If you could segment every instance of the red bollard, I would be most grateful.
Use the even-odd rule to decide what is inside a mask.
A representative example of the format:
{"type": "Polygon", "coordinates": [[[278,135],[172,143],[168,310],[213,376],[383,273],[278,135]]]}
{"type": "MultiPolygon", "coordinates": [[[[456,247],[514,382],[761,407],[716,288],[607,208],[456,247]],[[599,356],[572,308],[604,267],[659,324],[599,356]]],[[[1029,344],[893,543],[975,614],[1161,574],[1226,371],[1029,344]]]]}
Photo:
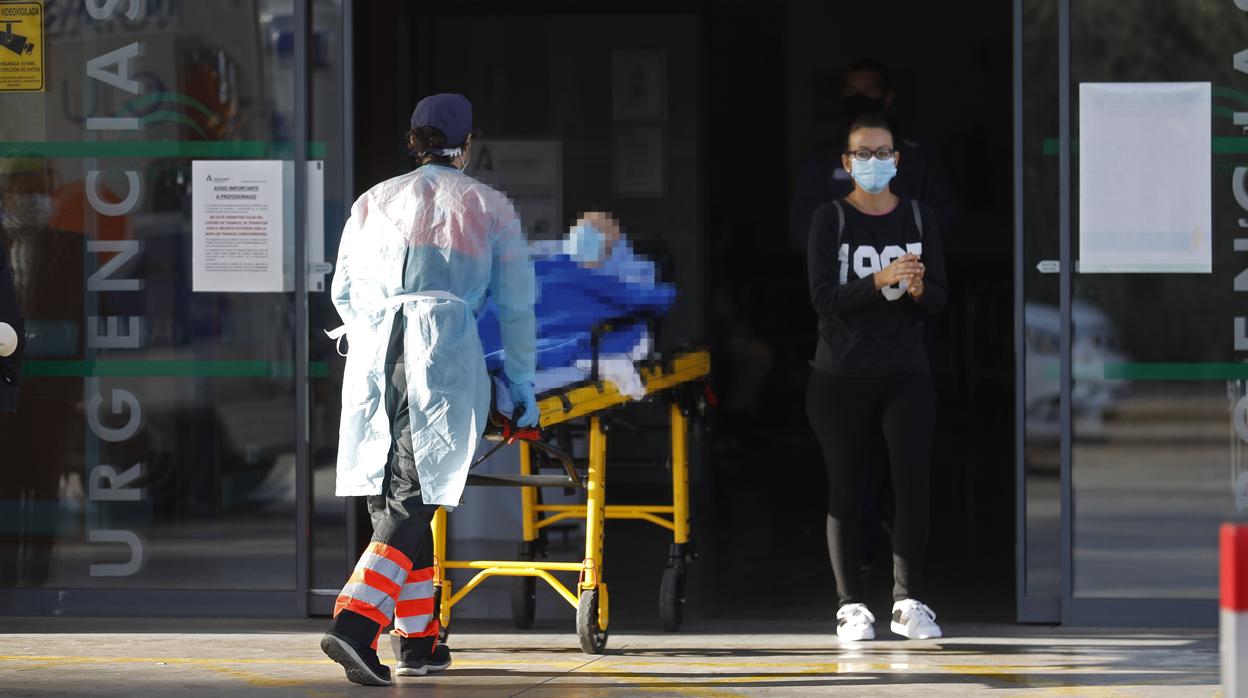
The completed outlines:
{"type": "Polygon", "coordinates": [[[1248,525],[1226,523],[1222,525],[1220,533],[1220,640],[1222,695],[1226,698],[1248,697],[1248,525]]]}

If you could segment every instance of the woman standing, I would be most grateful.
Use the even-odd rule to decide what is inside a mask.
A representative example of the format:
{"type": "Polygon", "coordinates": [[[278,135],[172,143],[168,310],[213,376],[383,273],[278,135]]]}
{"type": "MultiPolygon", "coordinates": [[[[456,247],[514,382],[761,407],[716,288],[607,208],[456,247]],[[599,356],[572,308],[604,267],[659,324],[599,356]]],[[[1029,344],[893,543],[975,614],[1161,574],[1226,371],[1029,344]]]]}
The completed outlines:
{"type": "Polygon", "coordinates": [[[931,609],[918,600],[927,541],[930,460],[935,404],[928,357],[923,342],[924,317],[941,311],[947,296],[939,231],[930,207],[893,194],[888,187],[901,161],[888,124],[878,117],[863,117],[851,126],[842,165],[855,181],[855,188],[846,198],[823,206],[814,214],[809,239],[808,269],[811,297],[819,321],[819,336],[807,398],[808,416],[825,456],[829,493],[827,536],[839,601],[837,634],[844,641],[874,639],[874,617],[864,603],[861,575],[863,506],[872,482],[871,432],[884,434],[896,507],[892,536],[894,556],[894,600],[891,630],[908,639],[928,639],[942,635],[931,609]]]}
{"type": "Polygon", "coordinates": [[[436,643],[438,632],[430,522],[438,506],[456,507],[488,415],[491,391],[476,321],[488,291],[496,302],[516,425],[537,426],[539,415],[532,385],[535,355],[535,274],[515,209],[505,195],[461,172],[470,156],[471,105],[462,95],[440,94],[422,99],[413,113],[406,144],[419,165],[414,171],[374,186],[355,202],[341,241],[331,295],[345,325],[329,336],[349,339],[349,351],[344,374],[336,493],[340,496],[365,496],[374,529],[372,540],[337,599],[333,623],[321,642],[322,651],[345,668],[348,680],[365,685],[390,685],[391,673],[376,655],[379,636],[393,621],[399,676],[418,676],[450,667],[450,650],[436,643]]]}

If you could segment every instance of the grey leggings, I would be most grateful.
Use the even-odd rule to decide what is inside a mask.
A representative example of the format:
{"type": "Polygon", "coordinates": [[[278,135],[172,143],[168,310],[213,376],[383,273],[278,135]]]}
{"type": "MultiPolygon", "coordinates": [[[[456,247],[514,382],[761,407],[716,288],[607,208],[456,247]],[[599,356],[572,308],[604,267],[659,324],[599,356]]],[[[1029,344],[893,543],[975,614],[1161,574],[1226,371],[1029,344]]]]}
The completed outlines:
{"type": "Polygon", "coordinates": [[[930,463],[935,414],[935,399],[930,377],[923,374],[901,374],[883,377],[857,377],[831,374],[813,369],[807,393],[807,414],[823,452],[827,473],[828,495],[827,537],[840,605],[863,602],[861,573],[863,538],[863,507],[878,479],[871,470],[881,465],[869,448],[878,441],[870,432],[882,433],[887,446],[889,470],[896,504],[892,533],[895,600],[910,598],[919,591],[928,538],[930,463]]]}

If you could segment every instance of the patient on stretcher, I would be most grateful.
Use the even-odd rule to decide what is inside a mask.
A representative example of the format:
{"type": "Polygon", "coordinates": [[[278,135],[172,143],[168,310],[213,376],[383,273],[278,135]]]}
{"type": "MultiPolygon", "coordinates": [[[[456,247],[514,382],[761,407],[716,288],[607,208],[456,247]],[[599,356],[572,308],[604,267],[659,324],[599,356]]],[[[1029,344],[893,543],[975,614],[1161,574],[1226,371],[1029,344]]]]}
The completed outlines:
{"type": "MultiPolygon", "coordinates": [[[[621,393],[638,400],[645,395],[645,388],[634,364],[650,355],[653,343],[645,319],[665,315],[675,298],[675,286],[657,281],[655,263],[636,254],[612,214],[601,212],[583,214],[564,239],[534,242],[530,246],[537,278],[537,374],[534,385],[538,396],[588,379],[593,365],[593,328],[611,320],[611,327],[599,336],[598,361],[599,377],[614,384],[621,393]]],[[[504,357],[495,306],[488,301],[481,313],[478,324],[487,364],[499,387],[497,409],[506,415],[511,413],[502,367],[504,357]]]]}

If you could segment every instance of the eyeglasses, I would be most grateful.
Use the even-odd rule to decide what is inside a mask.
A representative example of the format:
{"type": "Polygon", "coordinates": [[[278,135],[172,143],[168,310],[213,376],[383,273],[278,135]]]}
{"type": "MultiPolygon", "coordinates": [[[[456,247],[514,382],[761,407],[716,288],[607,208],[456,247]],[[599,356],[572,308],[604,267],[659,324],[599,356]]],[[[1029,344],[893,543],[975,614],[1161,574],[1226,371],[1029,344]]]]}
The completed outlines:
{"type": "Polygon", "coordinates": [[[852,151],[845,151],[845,154],[850,156],[859,161],[869,161],[873,156],[879,160],[889,160],[900,151],[887,147],[882,147],[873,151],[865,149],[861,149],[852,151]]]}

